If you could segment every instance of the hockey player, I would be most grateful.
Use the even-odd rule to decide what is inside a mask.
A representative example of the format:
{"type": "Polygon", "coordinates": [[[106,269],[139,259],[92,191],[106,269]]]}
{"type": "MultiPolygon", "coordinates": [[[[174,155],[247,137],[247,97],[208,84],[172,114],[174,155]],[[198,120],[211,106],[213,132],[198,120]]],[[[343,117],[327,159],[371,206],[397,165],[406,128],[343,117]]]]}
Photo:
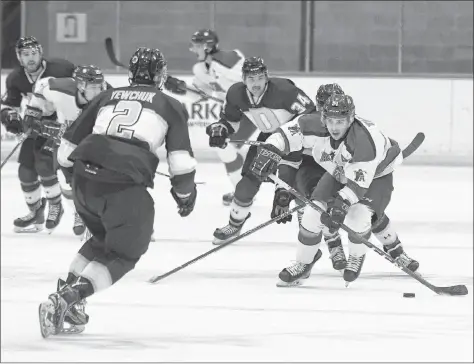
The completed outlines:
{"type": "MultiPolygon", "coordinates": [[[[192,70],[194,75],[193,86],[204,93],[220,99],[224,102],[226,93],[232,85],[242,80],[241,70],[245,58],[240,50],[220,50],[218,37],[215,31],[208,29],[202,29],[197,31],[192,35],[190,51],[196,54],[198,62],[194,65],[192,70]]],[[[235,189],[235,187],[241,178],[241,174],[244,160],[246,155],[247,148],[241,144],[237,145],[232,144],[223,149],[218,149],[217,154],[225,166],[227,174],[235,189]]],[[[252,135],[256,132],[256,126],[249,120],[244,117],[240,124],[238,131],[230,136],[230,140],[249,140],[252,135]]],[[[170,91],[179,94],[186,94],[186,84],[182,81],[169,75],[164,87],[170,91]]],[[[234,192],[223,195],[223,205],[230,205],[234,196],[234,192]]]]}
{"type": "MultiPolygon", "coordinates": [[[[59,224],[62,209],[61,200],[61,192],[51,152],[44,149],[47,139],[41,136],[31,135],[21,144],[18,160],[19,164],[18,175],[23,193],[30,212],[25,216],[15,219],[13,223],[15,232],[38,232],[45,227],[51,231],[59,224]],[[45,224],[46,199],[50,205],[45,224]],[[47,199],[42,198],[42,188],[47,199]]],[[[24,109],[32,94],[33,87],[38,80],[47,77],[71,77],[74,70],[74,65],[68,61],[60,59],[52,60],[43,59],[43,52],[41,44],[33,37],[27,36],[19,39],[16,44],[16,52],[20,67],[15,69],[7,76],[6,85],[6,92],[2,99],[0,118],[7,131],[18,135],[23,132],[21,125],[24,109]]]]}
{"type": "Polygon", "coordinates": [[[74,122],[64,135],[58,151],[58,161],[64,167],[73,167],[73,198],[78,212],[93,236],[84,244],[71,264],[65,284],[39,306],[40,329],[43,337],[64,332],[64,318],[75,325],[87,323],[88,317],[80,306],[85,298],[112,285],[133,269],[140,258],[148,249],[154,221],[154,201],[146,188],[152,188],[158,161],[158,148],[165,142],[172,187],[170,191],[178,206],[178,213],[185,218],[194,210],[197,192],[194,180],[196,163],[191,147],[187,123],[188,115],[181,103],[161,92],[167,73],[167,64],[160,50],[140,47],[133,53],[129,65],[129,78],[131,85],[105,91],[95,98],[74,122]]]}
{"type": "MultiPolygon", "coordinates": [[[[243,81],[233,85],[229,90],[226,97],[226,102],[219,121],[208,126],[206,132],[209,136],[210,147],[226,148],[229,136],[238,131],[241,120],[245,117],[251,120],[261,132],[258,137],[257,141],[264,141],[272,134],[281,142],[288,155],[284,160],[286,168],[298,168],[299,162],[294,161],[293,153],[300,149],[289,150],[284,147],[290,145],[288,141],[298,133],[299,128],[296,117],[314,111],[315,107],[311,99],[290,80],[281,78],[269,78],[267,68],[263,60],[258,57],[250,57],[245,60],[242,69],[243,81]]],[[[250,215],[250,211],[253,200],[259,189],[262,181],[257,178],[248,170],[258,163],[258,148],[251,146],[243,165],[242,178],[238,183],[231,207],[229,224],[214,231],[214,244],[218,245],[239,234],[245,221],[250,215]]],[[[292,185],[294,181],[287,181],[292,185]]]]}
{"type": "MultiPolygon", "coordinates": [[[[404,160],[401,151],[397,143],[383,135],[374,123],[355,116],[355,107],[352,99],[349,95],[332,94],[325,103],[322,112],[320,129],[314,131],[315,138],[312,154],[316,162],[322,166],[326,171],[313,191],[311,199],[328,213],[321,214],[309,206],[305,208],[298,237],[299,242],[297,246],[296,263],[282,270],[279,275],[280,281],[277,285],[282,286],[299,284],[301,280],[309,277],[312,267],[321,256],[320,245],[323,230],[327,228],[330,234],[336,232],[343,223],[367,240],[370,236],[373,222],[384,218],[384,212],[390,201],[393,188],[393,169],[404,160]]],[[[349,255],[344,273],[344,280],[348,283],[357,279],[362,269],[367,247],[349,236],[349,255]]],[[[398,239],[393,229],[386,225],[383,243],[395,243],[398,239]]],[[[275,146],[279,143],[269,138],[268,143],[275,146]]],[[[267,170],[264,177],[273,171],[267,170]]],[[[273,162],[279,158],[272,158],[273,162]]]]}
{"type": "MultiPolygon", "coordinates": [[[[56,78],[50,77],[41,79],[36,83],[33,91],[33,95],[27,107],[29,114],[36,114],[40,117],[33,118],[27,117],[25,121],[29,125],[25,126],[34,130],[43,137],[46,137],[55,142],[51,147],[54,153],[60,142],[61,134],[78,116],[87,104],[96,96],[107,88],[103,73],[99,68],[93,65],[80,65],[75,68],[72,78],[56,78]]],[[[72,192],[70,184],[70,176],[71,172],[63,168],[62,170],[66,180],[66,184],[61,184],[61,191],[66,200],[70,202],[71,209],[74,211],[74,221],[73,230],[75,235],[82,236],[85,230],[85,226],[82,220],[75,210],[72,198],[72,192]]]]}
{"type": "MultiPolygon", "coordinates": [[[[316,162],[312,155],[312,150],[317,139],[317,134],[321,132],[321,112],[325,102],[332,94],[344,94],[342,88],[337,84],[326,84],[319,87],[316,97],[317,112],[299,118],[299,123],[301,131],[304,136],[302,162],[296,173],[295,182],[295,189],[310,199],[314,189],[325,172],[324,168],[316,162]]],[[[384,214],[373,221],[372,228],[372,232],[382,244],[384,251],[391,255],[391,257],[406,267],[414,272],[418,269],[419,265],[418,261],[414,260],[405,253],[403,246],[394,230],[391,226],[388,216],[384,214]]],[[[343,248],[340,235],[337,229],[332,235],[327,229],[323,229],[323,235],[328,246],[333,268],[336,270],[343,270],[346,266],[346,257],[343,248]]],[[[278,188],[275,193],[274,204],[271,216],[275,217],[287,211],[291,200],[291,195],[282,188],[278,188]]],[[[298,219],[300,224],[304,210],[298,210],[298,219]]],[[[296,203],[303,204],[300,200],[296,199],[296,203]]],[[[295,170],[286,170],[290,172],[295,170]]]]}

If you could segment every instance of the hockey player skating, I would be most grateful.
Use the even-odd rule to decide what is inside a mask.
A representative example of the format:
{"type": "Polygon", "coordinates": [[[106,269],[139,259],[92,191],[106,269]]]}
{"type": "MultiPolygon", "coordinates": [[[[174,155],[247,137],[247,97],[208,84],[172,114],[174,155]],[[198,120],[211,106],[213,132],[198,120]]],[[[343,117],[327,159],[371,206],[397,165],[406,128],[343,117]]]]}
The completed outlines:
{"type": "MultiPolygon", "coordinates": [[[[224,101],[227,92],[232,85],[238,82],[242,81],[242,66],[245,58],[240,50],[220,50],[218,37],[215,31],[208,29],[202,29],[197,31],[192,35],[190,50],[196,54],[198,62],[194,65],[192,70],[194,75],[193,86],[200,91],[224,101]]],[[[218,156],[225,166],[227,174],[231,182],[235,187],[241,178],[243,164],[246,154],[247,148],[242,145],[231,144],[225,149],[217,149],[218,156]]],[[[241,122],[238,130],[230,136],[230,140],[248,140],[255,132],[257,128],[251,121],[244,117],[241,122]]],[[[179,94],[187,94],[185,82],[176,78],[169,76],[165,84],[165,88],[170,91],[179,94]]],[[[223,195],[223,205],[230,205],[234,196],[234,192],[223,195]]]]}
{"type": "MultiPolygon", "coordinates": [[[[313,157],[326,171],[313,191],[311,199],[328,213],[322,214],[309,207],[305,208],[298,237],[298,242],[295,263],[281,271],[277,285],[283,286],[299,284],[301,280],[309,277],[312,267],[321,256],[320,245],[324,229],[328,229],[330,234],[336,232],[343,223],[366,239],[370,237],[373,221],[384,217],[384,212],[390,201],[393,188],[393,169],[402,162],[403,158],[400,148],[396,142],[382,134],[374,123],[355,116],[355,106],[351,97],[347,95],[332,94],[325,103],[322,110],[320,129],[316,131],[312,153],[313,157]]],[[[365,259],[367,246],[354,241],[349,235],[349,253],[343,279],[348,283],[358,279],[365,259]]],[[[266,163],[269,167],[261,174],[262,178],[274,172],[279,159],[276,153],[271,153],[266,163]]],[[[271,150],[279,144],[270,137],[266,142],[272,145],[271,150]]],[[[298,148],[298,142],[295,138],[290,141],[296,141],[294,148],[298,148]]]]}
{"type": "MultiPolygon", "coordinates": [[[[317,111],[311,114],[305,115],[299,118],[299,124],[304,137],[303,141],[302,162],[296,173],[296,177],[286,177],[286,179],[294,179],[295,183],[294,187],[307,198],[311,198],[313,192],[319,181],[326,171],[321,165],[316,162],[312,155],[313,146],[317,140],[315,136],[322,132],[321,123],[321,112],[325,102],[333,94],[344,94],[342,88],[337,84],[326,84],[319,87],[316,97],[316,103],[317,111]]],[[[381,242],[386,253],[413,272],[418,269],[419,263],[406,254],[396,232],[393,228],[387,215],[385,213],[381,216],[376,216],[373,221],[371,229],[376,238],[381,242]]],[[[347,261],[341,241],[341,237],[338,230],[333,231],[330,233],[327,229],[323,229],[323,237],[327,244],[334,270],[341,270],[345,269],[347,261]]],[[[274,217],[283,213],[289,209],[290,202],[293,196],[283,188],[277,188],[275,192],[274,203],[271,216],[274,217]]],[[[298,210],[298,218],[300,225],[304,210],[298,210]]],[[[291,169],[286,169],[287,172],[294,173],[295,171],[291,169]]],[[[301,204],[300,200],[296,199],[296,204],[301,204]]],[[[284,224],[287,220],[282,219],[284,224]]]]}
{"type": "MultiPolygon", "coordinates": [[[[206,131],[209,136],[209,142],[211,147],[225,148],[231,135],[238,131],[241,120],[246,117],[251,120],[261,132],[258,137],[257,141],[265,141],[270,135],[274,135],[275,139],[279,141],[281,147],[286,153],[291,152],[284,158],[285,168],[298,168],[300,162],[295,160],[294,152],[299,149],[291,150],[285,147],[291,145],[288,140],[294,137],[298,132],[299,128],[296,117],[314,111],[315,107],[311,99],[290,80],[281,78],[269,78],[267,68],[263,60],[258,57],[250,57],[245,60],[242,69],[243,81],[231,86],[227,94],[225,106],[221,115],[221,119],[207,127],[206,131]]],[[[251,146],[245,160],[242,172],[242,178],[237,184],[234,198],[231,205],[229,224],[216,230],[214,234],[214,244],[220,244],[239,234],[245,221],[250,215],[250,210],[255,196],[259,190],[262,181],[249,171],[259,166],[261,156],[256,146],[251,146]]],[[[285,181],[291,184],[294,181],[285,181]]],[[[262,148],[261,152],[266,152],[262,148]]]]}
{"type": "MultiPolygon", "coordinates": [[[[33,132],[54,142],[50,147],[54,153],[59,145],[62,132],[72,123],[91,100],[107,88],[103,73],[98,67],[91,65],[80,65],[75,68],[72,78],[43,78],[36,83],[32,97],[27,106],[29,115],[34,114],[38,116],[25,118],[24,128],[33,130],[33,132]]],[[[82,236],[85,230],[85,226],[82,220],[75,210],[72,198],[72,190],[70,184],[70,178],[72,171],[62,167],[66,183],[61,185],[62,194],[69,203],[74,215],[74,221],[73,230],[75,235],[82,236]]]]}
{"type": "Polygon", "coordinates": [[[158,148],[165,143],[172,187],[170,191],[178,206],[178,213],[182,216],[188,216],[194,209],[197,193],[194,181],[196,162],[192,155],[187,123],[188,114],[181,103],[160,91],[167,75],[167,64],[160,50],[141,47],[132,55],[129,65],[130,86],[105,91],[94,99],[65,133],[58,151],[58,161],[65,168],[73,167],[72,185],[75,206],[93,237],[86,241],[71,264],[66,281],[59,284],[58,290],[39,306],[40,329],[43,337],[64,332],[64,321],[73,325],[73,332],[81,331],[89,319],[83,309],[84,299],[99,291],[109,287],[134,268],[141,256],[147,251],[154,224],[154,201],[146,188],[153,188],[153,182],[158,163],[158,148]]]}
{"type": "MultiPolygon", "coordinates": [[[[45,147],[47,139],[36,134],[28,137],[21,145],[18,160],[19,164],[18,175],[25,200],[30,211],[27,215],[14,220],[14,231],[19,232],[40,232],[45,226],[50,232],[59,224],[62,214],[61,193],[52,152],[45,147]],[[46,200],[49,206],[48,214],[45,221],[46,200]],[[42,189],[44,193],[46,198],[42,198],[42,189]]],[[[43,50],[41,44],[33,37],[28,36],[18,39],[15,48],[20,67],[16,68],[6,78],[6,92],[2,98],[0,117],[2,123],[8,132],[18,135],[24,132],[22,125],[23,114],[25,107],[32,95],[33,87],[38,80],[47,77],[71,77],[74,70],[74,65],[68,61],[60,59],[47,60],[43,58],[43,50]]]]}

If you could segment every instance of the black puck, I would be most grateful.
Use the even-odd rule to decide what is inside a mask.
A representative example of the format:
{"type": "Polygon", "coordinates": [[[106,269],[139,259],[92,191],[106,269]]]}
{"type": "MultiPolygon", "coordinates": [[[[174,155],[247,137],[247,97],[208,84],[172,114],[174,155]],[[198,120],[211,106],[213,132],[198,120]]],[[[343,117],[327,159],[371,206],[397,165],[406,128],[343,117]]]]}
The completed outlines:
{"type": "Polygon", "coordinates": [[[403,297],[410,298],[411,298],[415,297],[415,293],[403,293],[403,297]]]}

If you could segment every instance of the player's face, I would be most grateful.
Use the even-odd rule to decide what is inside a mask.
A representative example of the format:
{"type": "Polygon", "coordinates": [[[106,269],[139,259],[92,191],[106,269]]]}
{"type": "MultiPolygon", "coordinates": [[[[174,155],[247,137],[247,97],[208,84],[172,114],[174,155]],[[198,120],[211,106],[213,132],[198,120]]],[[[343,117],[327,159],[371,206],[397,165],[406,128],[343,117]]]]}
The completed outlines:
{"type": "Polygon", "coordinates": [[[103,91],[103,84],[95,84],[89,83],[85,85],[83,92],[85,98],[89,101],[91,101],[93,99],[103,91]]]}
{"type": "Polygon", "coordinates": [[[189,49],[190,49],[191,52],[195,53],[199,61],[203,61],[205,60],[207,55],[206,52],[206,45],[202,43],[196,43],[192,42],[189,49]]]}
{"type": "Polygon", "coordinates": [[[37,71],[40,65],[42,58],[41,51],[37,48],[27,48],[19,51],[19,60],[21,65],[25,68],[27,72],[31,73],[37,71]]]}
{"type": "Polygon", "coordinates": [[[344,136],[346,132],[350,125],[350,124],[346,117],[327,117],[323,120],[330,134],[333,139],[338,140],[344,136]]]}
{"type": "Polygon", "coordinates": [[[244,82],[248,90],[254,95],[258,95],[262,93],[266,85],[267,80],[267,76],[263,73],[259,73],[261,74],[249,75],[244,78],[244,82]]]}

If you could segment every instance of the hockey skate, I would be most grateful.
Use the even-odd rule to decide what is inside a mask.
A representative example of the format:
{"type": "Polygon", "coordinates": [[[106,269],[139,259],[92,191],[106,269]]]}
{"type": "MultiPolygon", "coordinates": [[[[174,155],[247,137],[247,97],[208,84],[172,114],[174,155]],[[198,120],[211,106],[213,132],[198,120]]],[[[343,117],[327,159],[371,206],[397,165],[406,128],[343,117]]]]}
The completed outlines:
{"type": "Polygon", "coordinates": [[[344,270],[346,267],[347,262],[343,247],[340,238],[337,239],[332,241],[331,240],[327,241],[327,244],[330,255],[330,258],[332,262],[333,269],[340,271],[344,270]]]}
{"type": "Polygon", "coordinates": [[[231,239],[239,235],[245,222],[251,215],[250,212],[244,220],[238,224],[233,223],[231,217],[231,221],[227,225],[222,228],[217,228],[213,234],[214,238],[213,243],[215,245],[220,245],[225,243],[231,239]]]}
{"type": "Polygon", "coordinates": [[[404,251],[403,247],[399,241],[395,243],[390,245],[383,246],[385,252],[391,256],[398,264],[408,269],[413,272],[417,271],[419,267],[419,262],[412,258],[407,255],[404,251]]]}
{"type": "Polygon", "coordinates": [[[53,231],[59,224],[64,213],[64,210],[61,201],[60,201],[56,203],[49,203],[49,208],[48,215],[47,217],[45,226],[49,233],[51,234],[53,231]]]}
{"type": "Polygon", "coordinates": [[[301,285],[301,281],[305,279],[309,278],[313,267],[316,262],[322,257],[322,252],[319,248],[312,262],[307,264],[300,262],[295,262],[292,266],[285,268],[279,273],[279,277],[280,281],[275,285],[278,287],[289,287],[301,285]]]}
{"type": "Polygon", "coordinates": [[[67,285],[60,291],[52,294],[47,298],[49,299],[39,305],[39,319],[41,334],[45,339],[51,335],[55,335],[68,332],[64,330],[64,322],[67,311],[76,303],[80,300],[79,293],[77,290],[68,285],[67,285]]]}
{"type": "Polygon", "coordinates": [[[30,213],[23,217],[18,218],[14,220],[14,231],[17,233],[35,233],[43,230],[45,221],[45,217],[46,199],[42,198],[38,203],[38,207],[32,207],[30,213]]]}
{"type": "Polygon", "coordinates": [[[230,193],[224,194],[222,198],[222,202],[224,206],[229,206],[232,202],[234,197],[234,193],[232,192],[230,193]]]}
{"type": "MultiPolygon", "coordinates": [[[[84,331],[85,327],[89,320],[89,316],[85,312],[86,301],[87,300],[83,299],[71,306],[65,315],[64,322],[68,326],[63,326],[61,333],[72,334],[76,333],[80,333],[84,331]]],[[[58,279],[57,290],[58,291],[62,290],[66,285],[65,281],[58,279]]]]}
{"type": "Polygon", "coordinates": [[[84,233],[86,229],[86,227],[82,219],[78,213],[76,211],[74,214],[74,220],[73,231],[76,236],[82,236],[84,233]]]}
{"type": "Polygon", "coordinates": [[[359,277],[363,264],[365,260],[366,254],[363,255],[359,257],[357,257],[353,255],[349,255],[349,258],[348,258],[346,267],[344,271],[343,277],[346,283],[346,287],[348,287],[349,283],[350,283],[354,281],[359,277]]]}

